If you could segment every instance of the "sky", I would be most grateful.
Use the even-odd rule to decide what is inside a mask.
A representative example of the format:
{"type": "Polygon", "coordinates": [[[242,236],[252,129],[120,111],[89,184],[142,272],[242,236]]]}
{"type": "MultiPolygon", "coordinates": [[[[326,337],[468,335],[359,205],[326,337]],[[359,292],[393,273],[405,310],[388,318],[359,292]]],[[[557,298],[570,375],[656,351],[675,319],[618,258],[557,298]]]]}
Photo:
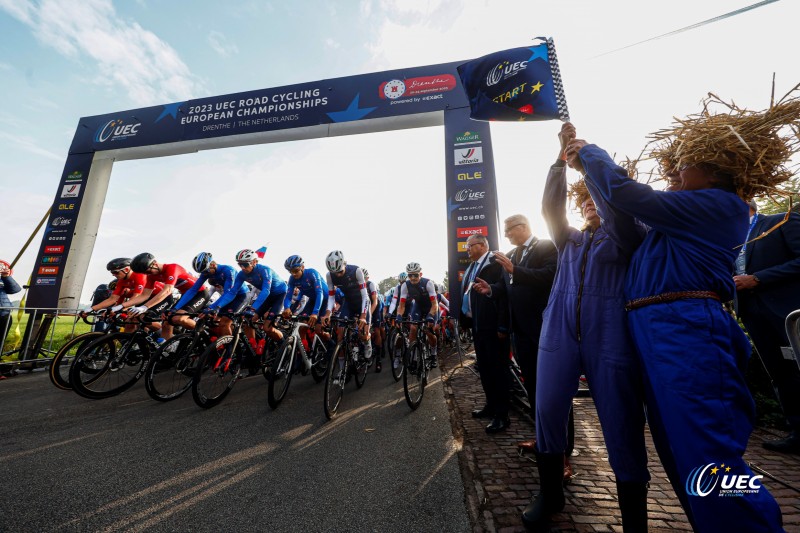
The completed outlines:
{"type": "MultiPolygon", "coordinates": [[[[756,0],[644,2],[640,0],[576,1],[350,0],[293,2],[177,0],[157,2],[153,0],[0,0],[0,194],[2,218],[0,258],[12,260],[53,202],[75,128],[82,117],[191,99],[393,69],[472,59],[500,50],[530,45],[535,36],[554,37],[570,114],[579,137],[600,145],[618,160],[639,155],[649,134],[697,110],[709,91],[753,110],[768,108],[774,72],[778,97],[800,82],[800,65],[795,38],[800,2],[784,0],[699,28],[621,50],[617,49],[751,5],[756,0]]],[[[189,268],[194,254],[208,250],[222,263],[233,264],[238,249],[269,246],[264,261],[285,277],[284,259],[293,253],[305,257],[306,265],[324,272],[324,258],[330,250],[341,249],[349,263],[368,268],[374,282],[398,274],[410,260],[421,263],[424,274],[440,282],[447,268],[444,127],[427,128],[224,149],[167,157],[116,163],[81,299],[86,302],[95,286],[111,280],[104,267],[108,259],[150,251],[162,262],[177,262],[189,268]]],[[[547,229],[540,214],[543,181],[558,152],[559,121],[491,124],[500,220],[518,212],[530,217],[534,234],[547,238],[547,229]]],[[[39,232],[15,268],[16,280],[27,282],[42,237],[39,232]]],[[[501,235],[502,250],[511,248],[501,235]]]]}

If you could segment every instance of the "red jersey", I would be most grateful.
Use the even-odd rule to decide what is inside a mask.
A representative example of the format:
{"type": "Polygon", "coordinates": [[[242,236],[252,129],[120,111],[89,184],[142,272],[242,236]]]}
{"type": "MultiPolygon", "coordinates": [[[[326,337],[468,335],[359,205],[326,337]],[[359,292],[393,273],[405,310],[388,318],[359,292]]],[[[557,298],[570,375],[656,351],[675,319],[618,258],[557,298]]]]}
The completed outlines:
{"type": "MultiPolygon", "coordinates": [[[[177,264],[163,264],[161,272],[154,275],[147,275],[146,289],[154,289],[155,282],[161,282],[165,285],[172,285],[182,294],[186,292],[198,280],[188,273],[184,268],[177,264]]],[[[153,290],[154,294],[158,291],[153,290]]]]}
{"type": "Polygon", "coordinates": [[[127,278],[119,280],[112,294],[117,296],[117,304],[121,303],[127,299],[139,294],[142,293],[147,281],[147,276],[143,274],[131,272],[127,278]]]}

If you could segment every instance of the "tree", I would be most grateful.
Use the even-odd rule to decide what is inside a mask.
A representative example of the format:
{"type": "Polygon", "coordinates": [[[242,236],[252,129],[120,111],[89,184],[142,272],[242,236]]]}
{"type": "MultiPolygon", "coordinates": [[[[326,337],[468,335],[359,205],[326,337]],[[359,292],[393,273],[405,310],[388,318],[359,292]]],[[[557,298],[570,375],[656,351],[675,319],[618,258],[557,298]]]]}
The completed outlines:
{"type": "MultiPolygon", "coordinates": [[[[757,202],[760,214],[768,215],[789,212],[790,206],[790,196],[782,196],[774,195],[766,198],[759,198],[757,202]]],[[[781,188],[791,192],[791,210],[794,212],[800,212],[800,177],[794,177],[781,188]]]]}
{"type": "Polygon", "coordinates": [[[397,285],[400,281],[395,277],[389,277],[382,280],[378,283],[378,290],[381,294],[385,294],[388,290],[397,285]]]}
{"type": "Polygon", "coordinates": [[[445,271],[444,277],[442,283],[445,292],[449,291],[449,272],[445,271]]]}

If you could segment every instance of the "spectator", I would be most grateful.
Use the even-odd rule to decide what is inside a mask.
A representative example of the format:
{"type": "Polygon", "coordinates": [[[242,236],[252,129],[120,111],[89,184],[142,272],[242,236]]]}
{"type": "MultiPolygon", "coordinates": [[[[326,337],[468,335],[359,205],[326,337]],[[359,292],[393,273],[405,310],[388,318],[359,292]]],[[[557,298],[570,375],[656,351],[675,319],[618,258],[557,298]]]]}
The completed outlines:
{"type": "Polygon", "coordinates": [[[508,371],[510,347],[508,335],[508,308],[505,299],[500,297],[493,300],[473,289],[475,283],[485,282],[496,283],[502,279],[502,267],[491,259],[487,237],[480,235],[471,235],[467,240],[467,252],[472,262],[464,273],[461,290],[462,302],[460,318],[463,327],[471,327],[480,377],[486,400],[484,407],[474,410],[471,415],[475,418],[487,418],[492,420],[486,427],[486,432],[492,434],[507,430],[510,424],[508,415],[510,404],[510,396],[508,371]]]}
{"type": "Polygon", "coordinates": [[[644,371],[648,422],[661,462],[695,532],[739,531],[781,531],[781,509],[765,487],[740,497],[722,497],[719,493],[707,495],[703,491],[721,490],[713,478],[724,463],[724,471],[751,477],[753,473],[742,457],[752,430],[754,405],[742,373],[750,354],[749,342],[736,322],[719,302],[733,299],[735,286],[731,276],[737,246],[744,242],[747,226],[747,205],[737,193],[752,194],[751,175],[731,173],[719,165],[743,148],[722,151],[715,143],[728,134],[725,127],[715,135],[708,126],[693,133],[690,119],[682,123],[674,142],[661,152],[669,185],[666,191],[655,191],[648,185],[636,182],[601,149],[578,139],[571,141],[566,152],[572,167],[585,171],[586,180],[598,197],[612,206],[603,219],[614,224],[620,216],[635,217],[651,229],[632,257],[625,284],[629,328],[644,371]]]}
{"type": "MultiPolygon", "coordinates": [[[[539,338],[542,325],[542,315],[547,304],[556,270],[557,258],[557,250],[551,241],[539,239],[532,234],[528,219],[524,215],[518,214],[507,218],[504,222],[506,238],[516,247],[506,255],[496,252],[493,258],[504,268],[504,274],[500,282],[492,286],[488,293],[490,297],[496,292],[505,296],[509,304],[512,345],[517,362],[521,368],[532,416],[536,417],[536,370],[539,338]]],[[[533,449],[534,441],[520,443],[520,447],[533,449]]],[[[476,285],[476,289],[484,291],[488,286],[476,285]]]]}
{"type": "Polygon", "coordinates": [[[527,528],[542,528],[550,515],[563,509],[565,503],[562,482],[565,454],[568,445],[567,424],[580,373],[585,373],[595,402],[616,483],[624,531],[629,532],[647,532],[647,483],[650,479],[644,437],[645,419],[641,378],[634,349],[625,325],[623,285],[630,257],[641,241],[643,231],[631,217],[621,216],[613,219],[610,207],[599,199],[596,205],[585,186],[573,186],[570,192],[586,222],[580,230],[569,226],[566,214],[567,197],[566,168],[564,153],[567,141],[575,137],[575,127],[568,123],[563,125],[559,138],[561,146],[559,158],[551,168],[546,181],[542,209],[558,253],[558,268],[547,308],[539,342],[537,382],[537,437],[536,452],[541,491],[523,512],[522,519],[527,528]]]}
{"type": "MultiPolygon", "coordinates": [[[[10,308],[12,305],[8,295],[18,293],[22,290],[19,285],[13,278],[13,271],[8,262],[0,259],[0,279],[2,282],[0,285],[0,333],[2,341],[0,344],[0,352],[5,344],[5,340],[11,328],[13,321],[10,308]]],[[[5,379],[5,376],[0,376],[0,379],[5,379]]]]}
{"type": "Polygon", "coordinates": [[[790,428],[790,435],[784,439],[763,442],[763,448],[784,453],[800,454],[800,369],[795,359],[784,358],[781,346],[790,346],[785,327],[785,320],[788,314],[800,307],[800,215],[792,212],[783,224],[786,213],[766,216],[757,214],[757,206],[753,200],[750,204],[751,223],[746,240],[737,257],[734,279],[736,286],[736,309],[771,380],[790,428]]]}

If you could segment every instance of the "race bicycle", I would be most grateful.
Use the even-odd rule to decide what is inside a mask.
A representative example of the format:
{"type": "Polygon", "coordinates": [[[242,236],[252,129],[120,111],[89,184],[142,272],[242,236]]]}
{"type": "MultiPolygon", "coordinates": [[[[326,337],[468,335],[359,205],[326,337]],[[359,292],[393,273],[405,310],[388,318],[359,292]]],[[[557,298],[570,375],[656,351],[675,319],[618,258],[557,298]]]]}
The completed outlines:
{"type": "Polygon", "coordinates": [[[343,328],[339,341],[329,359],[327,378],[325,382],[323,404],[325,415],[328,419],[332,419],[336,414],[343,398],[345,385],[351,374],[355,377],[356,387],[360,389],[364,385],[372,358],[365,360],[363,353],[363,343],[359,337],[358,324],[357,319],[343,319],[334,317],[330,320],[343,328]]]}

